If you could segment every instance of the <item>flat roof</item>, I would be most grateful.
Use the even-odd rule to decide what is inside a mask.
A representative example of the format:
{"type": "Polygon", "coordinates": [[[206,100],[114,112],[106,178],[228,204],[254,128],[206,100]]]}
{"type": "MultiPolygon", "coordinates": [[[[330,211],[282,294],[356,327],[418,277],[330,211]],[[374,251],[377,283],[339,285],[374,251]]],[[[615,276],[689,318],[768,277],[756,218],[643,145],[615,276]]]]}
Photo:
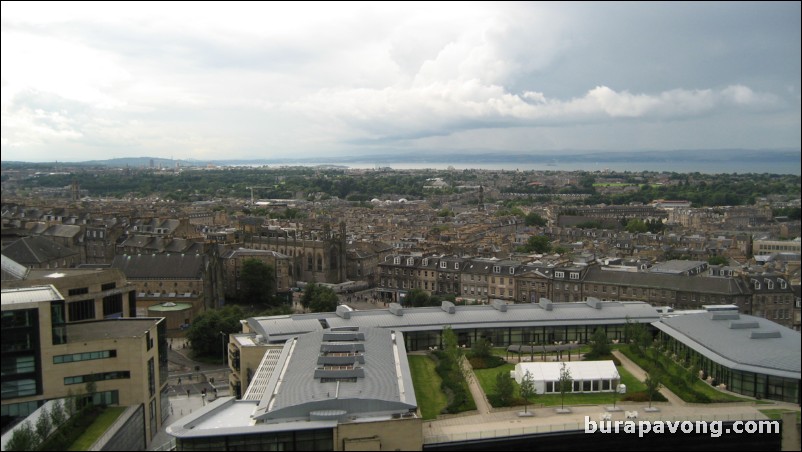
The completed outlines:
{"type": "Polygon", "coordinates": [[[48,285],[44,286],[37,286],[14,289],[2,289],[0,300],[3,308],[7,306],[11,307],[16,305],[35,304],[42,302],[48,302],[58,300],[63,300],[63,297],[53,285],[48,285]]]}
{"type": "Polygon", "coordinates": [[[727,311],[681,315],[665,318],[652,325],[710,359],[731,369],[795,379],[799,380],[802,375],[802,349],[800,333],[766,319],[745,314],[729,313],[727,311]]]}
{"type": "Polygon", "coordinates": [[[530,372],[534,381],[559,381],[562,365],[565,364],[573,381],[582,381],[604,379],[619,379],[620,376],[612,360],[606,360],[602,361],[583,361],[559,362],[524,362],[516,364],[515,369],[516,375],[524,376],[527,371],[530,372]]]}
{"type": "MultiPolygon", "coordinates": [[[[477,328],[551,326],[619,324],[628,322],[651,323],[660,319],[656,308],[644,302],[599,302],[599,310],[583,302],[571,303],[550,303],[551,308],[547,309],[539,304],[526,303],[506,305],[506,311],[500,311],[490,305],[474,306],[455,306],[452,314],[439,307],[403,308],[400,317],[387,309],[381,309],[349,312],[347,319],[335,313],[317,313],[251,318],[247,319],[251,329],[271,342],[282,341],[299,334],[324,330],[324,323],[328,328],[347,327],[369,327],[388,328],[401,332],[439,330],[449,325],[455,330],[477,328]]],[[[545,305],[548,300],[542,299],[545,305]]]]}
{"type": "Polygon", "coordinates": [[[191,309],[192,305],[188,303],[183,303],[165,302],[165,303],[153,305],[146,309],[160,312],[165,311],[181,311],[191,309]]]}
{"type": "Polygon", "coordinates": [[[115,338],[143,337],[147,331],[163,319],[161,318],[124,318],[120,319],[113,319],[94,321],[70,323],[66,324],[67,337],[68,343],[115,338]]]}

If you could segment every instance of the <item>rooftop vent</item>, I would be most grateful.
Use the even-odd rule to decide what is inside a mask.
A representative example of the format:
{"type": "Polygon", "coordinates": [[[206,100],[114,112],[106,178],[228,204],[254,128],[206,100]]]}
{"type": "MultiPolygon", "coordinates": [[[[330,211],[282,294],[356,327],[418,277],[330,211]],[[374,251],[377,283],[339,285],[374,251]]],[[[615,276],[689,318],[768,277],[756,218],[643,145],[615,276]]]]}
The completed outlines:
{"type": "Polygon", "coordinates": [[[338,305],[335,312],[337,316],[347,320],[350,319],[353,309],[346,305],[338,305]]]}
{"type": "Polygon", "coordinates": [[[396,303],[391,303],[389,306],[389,311],[393,314],[397,316],[402,316],[403,314],[403,308],[400,304],[396,303]]]}
{"type": "Polygon", "coordinates": [[[591,307],[595,309],[601,309],[602,307],[602,301],[597,298],[593,297],[588,297],[586,301],[586,304],[591,307]]]}
{"type": "Polygon", "coordinates": [[[507,310],[507,303],[502,300],[493,300],[492,303],[492,307],[497,310],[501,312],[506,312],[507,310]]]}
{"type": "Polygon", "coordinates": [[[553,302],[550,300],[546,298],[541,298],[539,302],[540,307],[546,310],[547,311],[552,311],[553,309],[553,302]]]}
{"type": "Polygon", "coordinates": [[[756,321],[731,321],[729,327],[731,329],[744,329],[759,328],[759,323],[756,321]]]}
{"type": "Polygon", "coordinates": [[[759,339],[776,338],[780,338],[781,334],[779,330],[767,331],[756,331],[752,330],[750,336],[751,339],[759,339]]]}
{"type": "Polygon", "coordinates": [[[441,305],[441,309],[446,312],[450,314],[455,314],[455,304],[449,301],[443,301],[441,305]]]}
{"type": "Polygon", "coordinates": [[[740,315],[736,312],[717,312],[710,315],[710,319],[715,321],[718,320],[740,320],[740,315]]]}

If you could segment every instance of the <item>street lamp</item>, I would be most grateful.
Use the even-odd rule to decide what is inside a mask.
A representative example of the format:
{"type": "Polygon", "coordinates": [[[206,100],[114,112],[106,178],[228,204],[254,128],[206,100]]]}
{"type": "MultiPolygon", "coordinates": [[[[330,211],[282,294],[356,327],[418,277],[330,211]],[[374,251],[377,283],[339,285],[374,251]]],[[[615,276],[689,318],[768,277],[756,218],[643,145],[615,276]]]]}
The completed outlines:
{"type": "Polygon", "coordinates": [[[222,331],[219,331],[219,332],[221,336],[223,348],[222,347],[223,355],[223,364],[227,366],[227,362],[226,345],[225,345],[227,337],[227,334],[222,331]]]}

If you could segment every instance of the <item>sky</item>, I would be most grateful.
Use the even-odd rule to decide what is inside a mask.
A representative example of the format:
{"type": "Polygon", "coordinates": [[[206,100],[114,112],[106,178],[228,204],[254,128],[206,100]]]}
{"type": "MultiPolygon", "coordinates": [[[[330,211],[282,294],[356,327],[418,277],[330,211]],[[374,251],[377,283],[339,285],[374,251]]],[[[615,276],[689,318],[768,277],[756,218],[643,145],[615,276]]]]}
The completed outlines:
{"type": "Polygon", "coordinates": [[[527,2],[523,3],[438,3],[162,2],[146,3],[2,2],[1,68],[2,72],[2,161],[74,161],[143,156],[198,160],[300,158],[416,153],[528,153],[744,149],[800,149],[801,119],[800,2],[624,3],[527,2]]]}

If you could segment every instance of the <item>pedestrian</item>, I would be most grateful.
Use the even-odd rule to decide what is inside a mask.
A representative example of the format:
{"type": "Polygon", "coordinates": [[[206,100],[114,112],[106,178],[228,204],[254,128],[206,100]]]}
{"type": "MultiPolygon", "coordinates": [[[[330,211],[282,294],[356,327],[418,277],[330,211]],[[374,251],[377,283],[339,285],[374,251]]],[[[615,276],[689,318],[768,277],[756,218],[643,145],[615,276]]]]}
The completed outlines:
{"type": "Polygon", "coordinates": [[[180,385],[181,385],[182,380],[181,377],[178,377],[177,384],[180,385]]]}
{"type": "Polygon", "coordinates": [[[190,396],[190,390],[188,389],[186,390],[187,394],[188,399],[190,396]]]}

